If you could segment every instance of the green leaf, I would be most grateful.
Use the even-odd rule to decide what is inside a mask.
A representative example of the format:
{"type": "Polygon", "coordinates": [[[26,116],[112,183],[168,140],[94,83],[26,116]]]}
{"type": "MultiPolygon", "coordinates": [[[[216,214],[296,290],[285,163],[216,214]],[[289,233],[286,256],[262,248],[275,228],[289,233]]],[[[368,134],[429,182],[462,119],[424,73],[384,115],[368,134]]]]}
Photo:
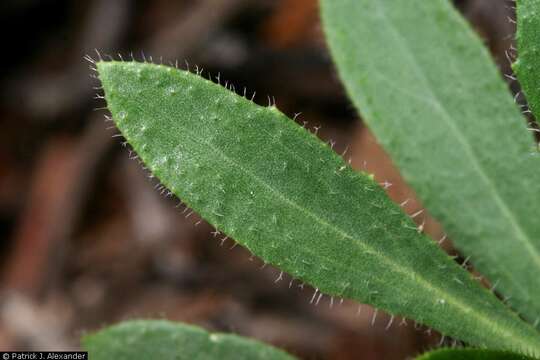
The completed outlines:
{"type": "Polygon", "coordinates": [[[508,352],[479,349],[441,349],[426,353],[416,358],[416,360],[534,360],[533,358],[524,355],[508,352]]]}
{"type": "Polygon", "coordinates": [[[513,67],[520,83],[523,91],[527,98],[529,106],[538,120],[540,115],[540,0],[517,0],[517,32],[516,36],[518,52],[518,58],[513,67]]]}
{"type": "Polygon", "coordinates": [[[150,170],[169,189],[209,222],[265,261],[318,288],[312,299],[318,302],[319,291],[331,296],[351,298],[374,305],[391,313],[416,319],[449,335],[480,345],[540,352],[540,339],[534,330],[522,322],[491,294],[476,283],[432,241],[418,232],[413,222],[368,175],[356,172],[315,136],[292,121],[274,107],[262,107],[194,74],[164,66],[129,62],[98,62],[97,67],[109,108],[119,129],[150,170]]]}
{"type": "Polygon", "coordinates": [[[89,358],[93,360],[139,360],[150,359],[185,360],[197,359],[250,360],[293,360],[294,358],[283,351],[257,341],[234,335],[215,333],[210,333],[199,327],[162,320],[136,320],[121,323],[84,337],[82,341],[84,349],[89,352],[89,358]]]}
{"type": "Polygon", "coordinates": [[[540,222],[535,215],[540,209],[540,154],[521,114],[515,105],[489,54],[476,35],[447,0],[322,0],[322,17],[329,45],[340,75],[352,100],[369,126],[430,212],[440,221],[454,242],[508,299],[508,303],[532,322],[540,318],[540,222]]]}

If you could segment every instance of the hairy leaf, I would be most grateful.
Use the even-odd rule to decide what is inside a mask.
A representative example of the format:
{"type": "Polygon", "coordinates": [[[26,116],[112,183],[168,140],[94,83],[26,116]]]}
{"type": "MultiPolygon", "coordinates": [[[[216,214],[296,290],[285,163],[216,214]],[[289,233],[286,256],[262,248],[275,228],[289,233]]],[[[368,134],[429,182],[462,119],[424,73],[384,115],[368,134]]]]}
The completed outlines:
{"type": "Polygon", "coordinates": [[[373,132],[398,166],[407,182],[414,188],[426,207],[442,224],[454,242],[508,299],[508,303],[533,322],[540,317],[540,222],[535,215],[540,209],[540,154],[521,114],[515,105],[490,56],[476,35],[447,0],[322,0],[322,16],[329,45],[341,77],[352,100],[373,132]]]}
{"type": "Polygon", "coordinates": [[[518,25],[517,36],[518,58],[513,67],[516,74],[522,87],[522,90],[526,96],[530,107],[538,120],[540,115],[540,0],[517,0],[517,21],[518,25]]]}
{"type": "Polygon", "coordinates": [[[230,334],[210,333],[199,327],[162,320],[136,320],[121,323],[84,337],[82,342],[84,348],[88,351],[90,360],[144,360],[148,359],[187,360],[195,359],[206,360],[222,359],[227,360],[293,360],[294,358],[283,351],[257,341],[230,334]]]}
{"type": "Polygon", "coordinates": [[[508,352],[479,349],[440,349],[422,355],[416,358],[416,360],[534,360],[533,358],[524,355],[508,352]]]}
{"type": "Polygon", "coordinates": [[[377,306],[393,314],[407,316],[432,326],[450,335],[478,344],[540,352],[540,339],[532,328],[522,322],[491,294],[481,287],[430,240],[418,232],[415,225],[368,175],[356,172],[315,136],[292,121],[274,107],[262,107],[194,74],[164,66],[129,62],[99,62],[97,66],[109,108],[119,129],[150,170],[175,194],[217,228],[269,263],[318,288],[313,297],[318,300],[319,291],[331,296],[351,298],[377,306]]]}

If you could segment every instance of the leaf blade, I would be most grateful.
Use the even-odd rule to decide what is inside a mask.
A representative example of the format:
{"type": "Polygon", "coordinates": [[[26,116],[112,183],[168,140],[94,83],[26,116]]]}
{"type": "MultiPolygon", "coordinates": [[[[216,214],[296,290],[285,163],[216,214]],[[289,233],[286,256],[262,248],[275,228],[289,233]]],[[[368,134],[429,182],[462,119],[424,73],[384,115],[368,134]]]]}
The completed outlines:
{"type": "Polygon", "coordinates": [[[184,360],[199,359],[232,359],[291,360],[295,358],[281,350],[254,340],[231,334],[210,333],[203,329],[195,326],[162,320],[131,320],[112,326],[90,335],[84,336],[82,340],[83,346],[89,353],[89,358],[98,360],[117,359],[121,360],[158,359],[184,360]]]}
{"type": "Polygon", "coordinates": [[[400,169],[406,181],[413,187],[428,210],[441,222],[456,245],[472,258],[474,265],[508,297],[509,303],[532,322],[540,317],[540,256],[540,224],[530,214],[536,214],[540,196],[540,157],[523,118],[514,104],[488,53],[477,37],[447,0],[424,1],[372,0],[336,2],[321,0],[323,24],[333,58],[350,97],[366,122],[400,169]]]}
{"type": "Polygon", "coordinates": [[[534,360],[533,358],[524,355],[508,352],[497,351],[482,349],[451,349],[441,349],[426,353],[416,358],[416,360],[534,360]]]}
{"type": "Polygon", "coordinates": [[[516,36],[518,52],[518,59],[513,65],[514,70],[522,87],[522,90],[526,96],[530,107],[538,120],[540,113],[540,49],[538,45],[540,42],[540,0],[519,0],[516,2],[517,8],[517,31],[516,36]]]}
{"type": "Polygon", "coordinates": [[[330,295],[351,298],[377,306],[394,314],[407,316],[428,324],[448,334],[477,344],[540,351],[540,338],[487,291],[471,280],[470,275],[458,266],[431,241],[418,232],[415,225],[368,175],[356,172],[322,142],[272,107],[263,108],[209,81],[189,73],[158,65],[101,61],[97,66],[109,108],[119,129],[151,171],[172,191],[209,222],[256,255],[330,295]]]}

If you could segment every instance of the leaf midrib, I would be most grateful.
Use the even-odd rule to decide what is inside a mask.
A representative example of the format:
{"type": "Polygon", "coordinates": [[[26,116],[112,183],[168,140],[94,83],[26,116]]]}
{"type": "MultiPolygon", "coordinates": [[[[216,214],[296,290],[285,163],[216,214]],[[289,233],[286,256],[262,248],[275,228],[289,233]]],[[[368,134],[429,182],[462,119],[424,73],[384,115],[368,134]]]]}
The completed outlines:
{"type": "MultiPolygon", "coordinates": [[[[497,321],[490,321],[489,316],[481,316],[480,312],[469,306],[442,289],[434,286],[420,274],[401,265],[393,261],[378,250],[367,245],[344,230],[334,226],[308,209],[301,206],[288,198],[278,190],[274,188],[249,170],[245,168],[233,159],[227,156],[222,150],[215,147],[213,143],[196,140],[196,136],[191,136],[190,140],[204,146],[212,151],[219,157],[226,161],[260,184],[285,202],[297,209],[324,227],[329,229],[343,238],[350,240],[364,251],[374,255],[397,272],[411,279],[413,283],[418,282],[427,292],[431,292],[438,298],[443,298],[449,303],[451,303],[463,313],[475,318],[485,325],[495,333],[499,333],[503,337],[509,339],[511,344],[524,344],[526,348],[539,348],[535,343],[528,343],[522,335],[507,331],[508,328],[502,328],[497,321]]],[[[188,133],[192,134],[191,129],[181,126],[179,122],[175,125],[184,130],[188,133]]],[[[320,254],[312,251],[308,248],[302,249],[320,257],[320,254]]],[[[137,106],[140,111],[144,110],[137,106]]],[[[211,83],[215,86],[219,85],[211,83]]]]}
{"type": "Polygon", "coordinates": [[[497,329],[500,334],[516,343],[522,343],[522,336],[514,336],[513,333],[502,330],[498,322],[490,321],[489,317],[480,316],[472,307],[468,306],[449,293],[438,287],[435,287],[420,274],[400,265],[392,260],[376,249],[367,245],[359,239],[356,238],[345,231],[331,224],[308,209],[301,206],[288,198],[278,190],[269,185],[255,174],[245,168],[233,159],[229,157],[222,151],[214,147],[212,143],[201,142],[201,144],[206,146],[223,159],[262,185],[282,200],[303,213],[324,227],[329,229],[343,238],[351,241],[355,244],[362,250],[375,256],[390,267],[397,273],[405,275],[414,282],[419,282],[428,292],[432,292],[437,298],[443,298],[447,301],[453,304],[463,312],[476,318],[490,328],[497,329]]]}
{"type": "MultiPolygon", "coordinates": [[[[414,55],[408,46],[404,46],[401,44],[408,44],[407,39],[400,34],[391,21],[389,21],[381,5],[382,1],[376,1],[378,13],[379,15],[387,25],[391,32],[398,40],[398,44],[405,52],[411,61],[417,75],[422,79],[433,99],[432,103],[439,111],[446,124],[454,134],[456,138],[463,146],[468,158],[476,171],[480,176],[493,196],[501,212],[508,220],[521,243],[528,249],[527,254],[529,254],[540,272],[540,251],[533,245],[530,237],[523,229],[523,227],[513,214],[504,200],[503,200],[491,179],[487,176],[477,158],[474,151],[459,128],[456,127],[450,114],[444,107],[428,79],[422,71],[414,55]]],[[[528,295],[527,291],[523,293],[528,295]]]]}

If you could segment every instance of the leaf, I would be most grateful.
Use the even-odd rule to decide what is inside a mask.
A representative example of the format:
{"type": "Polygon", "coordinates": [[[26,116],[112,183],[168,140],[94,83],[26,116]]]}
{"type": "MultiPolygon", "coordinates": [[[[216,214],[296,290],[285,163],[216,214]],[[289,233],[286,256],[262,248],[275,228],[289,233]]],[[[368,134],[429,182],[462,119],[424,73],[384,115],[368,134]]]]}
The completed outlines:
{"type": "Polygon", "coordinates": [[[234,335],[215,333],[210,333],[199,327],[162,320],[136,320],[121,323],[84,337],[82,341],[84,349],[88,351],[90,360],[137,360],[150,359],[185,360],[197,359],[250,360],[293,360],[294,358],[283,351],[257,341],[234,335]]]}
{"type": "Polygon", "coordinates": [[[540,154],[521,114],[515,105],[490,56],[476,35],[447,0],[321,0],[322,17],[329,46],[340,75],[352,100],[368,125],[432,215],[441,222],[457,247],[470,256],[476,268],[490,279],[493,285],[507,297],[508,303],[532,322],[540,319],[540,223],[535,215],[540,209],[540,154]]]}
{"type": "Polygon", "coordinates": [[[517,0],[517,31],[516,36],[518,52],[518,60],[512,65],[521,85],[522,90],[526,96],[530,107],[538,120],[540,115],[540,0],[517,0]]]}
{"type": "Polygon", "coordinates": [[[109,108],[119,129],[146,165],[163,184],[210,223],[259,257],[318,289],[312,302],[318,302],[322,293],[332,296],[349,298],[375,305],[395,315],[403,315],[427,324],[447,334],[476,344],[508,349],[513,348],[540,353],[540,338],[534,330],[522,322],[491,294],[477,283],[430,240],[418,232],[414,223],[367,174],[356,172],[315,136],[292,121],[274,107],[262,107],[194,74],[164,66],[129,62],[98,62],[97,67],[109,108]]]}
{"type": "Polygon", "coordinates": [[[524,355],[508,352],[479,349],[439,349],[422,355],[416,358],[416,360],[534,360],[533,358],[524,355]]]}

